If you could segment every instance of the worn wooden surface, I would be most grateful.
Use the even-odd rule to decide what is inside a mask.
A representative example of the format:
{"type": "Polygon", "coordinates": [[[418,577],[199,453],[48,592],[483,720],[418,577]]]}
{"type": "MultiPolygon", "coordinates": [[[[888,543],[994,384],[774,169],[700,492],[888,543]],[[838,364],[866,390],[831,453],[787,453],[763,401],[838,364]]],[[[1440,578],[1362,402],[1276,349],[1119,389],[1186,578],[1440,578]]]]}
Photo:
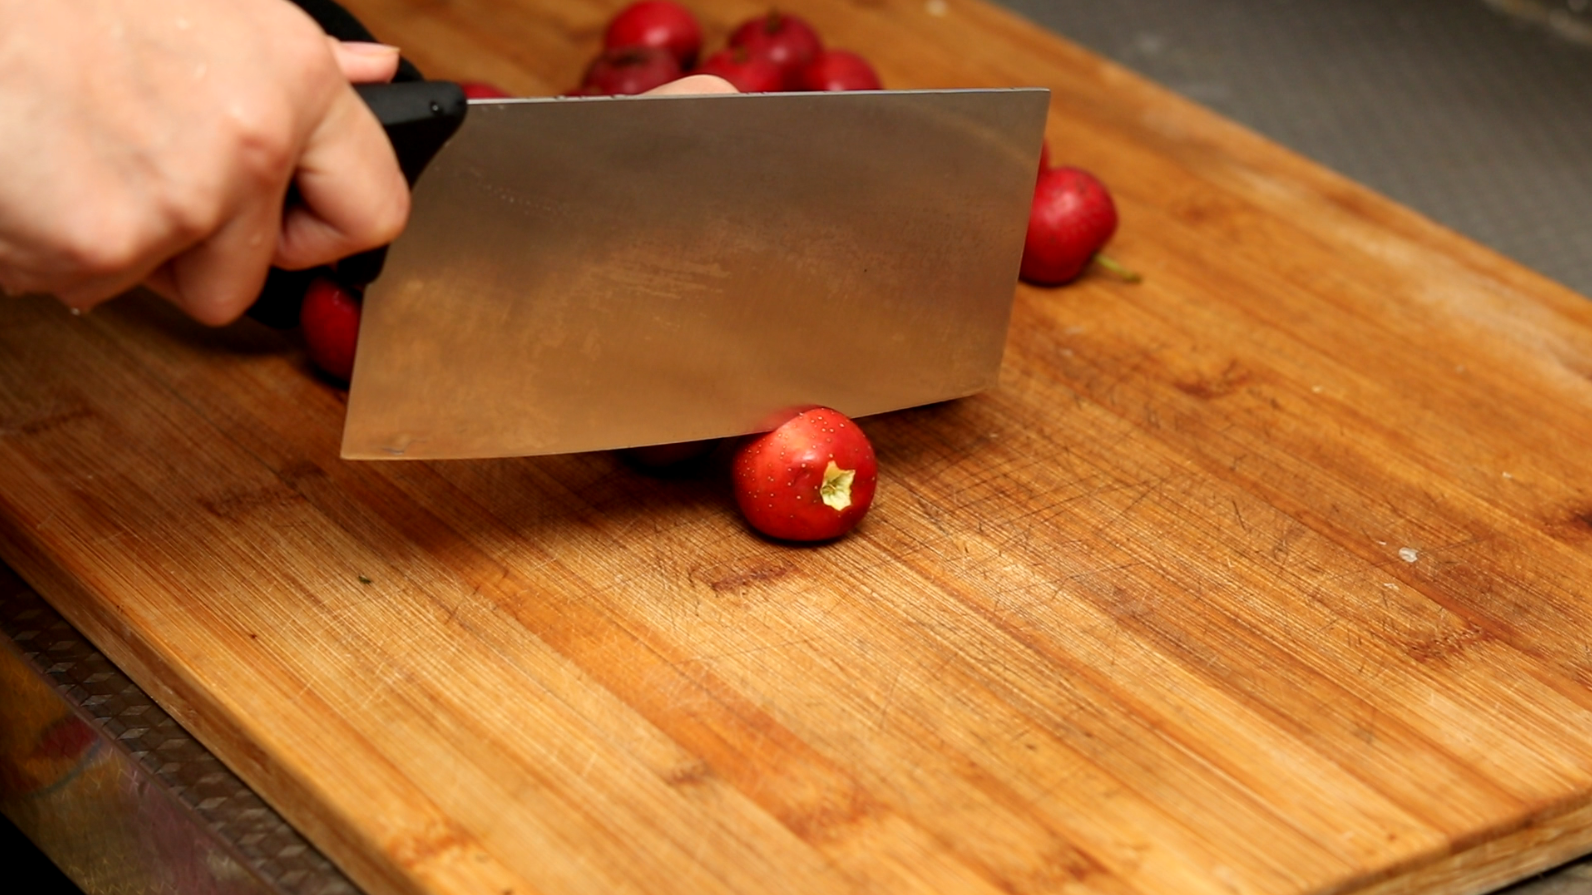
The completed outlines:
{"type": "MultiPolygon", "coordinates": [[[[882,460],[877,508],[851,538],[809,550],[769,544],[744,530],[719,474],[657,480],[602,454],[483,462],[358,464],[338,460],[342,396],[310,374],[295,340],[248,324],[209,332],[136,295],[79,319],[44,301],[0,303],[0,555],[372,893],[741,892],[1461,893],[1482,891],[1592,848],[1592,304],[1001,11],[967,2],[797,0],[831,43],[869,51],[890,87],[1040,85],[1053,89],[1052,156],[1097,171],[1118,194],[1124,222],[1112,252],[1146,275],[1138,286],[1097,274],[1060,291],[1020,287],[1001,385],[987,395],[864,421],[882,460]]],[[[528,94],[571,87],[617,2],[358,0],[351,7],[435,77],[484,78],[528,94]]],[[[697,1],[713,43],[757,4],[697,1]]]]}

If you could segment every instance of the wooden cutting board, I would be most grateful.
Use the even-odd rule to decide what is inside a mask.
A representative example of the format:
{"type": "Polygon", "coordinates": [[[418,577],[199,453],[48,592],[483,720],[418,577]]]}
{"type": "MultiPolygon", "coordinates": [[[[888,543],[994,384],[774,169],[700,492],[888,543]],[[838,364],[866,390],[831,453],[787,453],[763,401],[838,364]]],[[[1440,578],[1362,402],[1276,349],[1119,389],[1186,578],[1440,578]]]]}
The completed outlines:
{"type": "MultiPolygon", "coordinates": [[[[1592,849],[1592,303],[1004,12],[966,0],[797,0],[831,44],[868,51],[890,87],[1042,85],[1054,90],[1049,135],[1054,159],[1095,170],[1116,192],[1124,220],[1112,253],[1145,275],[1136,286],[1097,272],[1064,289],[1019,288],[1001,385],[986,395],[864,421],[883,463],[876,509],[850,538],[808,549],[761,541],[739,522],[719,469],[678,479],[649,477],[604,454],[477,462],[370,464],[337,459],[344,397],[311,374],[295,339],[247,323],[208,331],[137,295],[78,319],[45,300],[0,303],[0,555],[371,893],[1055,892],[1174,893],[1476,893],[1592,849]]],[[[359,0],[351,8],[434,77],[489,79],[526,94],[560,92],[577,80],[618,0],[359,0]]],[[[713,44],[759,4],[696,0],[713,44]]]]}

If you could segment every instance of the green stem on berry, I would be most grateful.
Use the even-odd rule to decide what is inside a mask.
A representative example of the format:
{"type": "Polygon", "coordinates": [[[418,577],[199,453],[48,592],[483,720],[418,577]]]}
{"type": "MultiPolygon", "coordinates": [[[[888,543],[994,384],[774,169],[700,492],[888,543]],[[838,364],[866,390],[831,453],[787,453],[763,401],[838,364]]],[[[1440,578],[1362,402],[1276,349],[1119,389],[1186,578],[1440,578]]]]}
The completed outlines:
{"type": "Polygon", "coordinates": [[[1127,282],[1134,283],[1140,282],[1142,278],[1138,273],[1130,269],[1103,253],[1096,253],[1094,259],[1100,266],[1127,282]]]}

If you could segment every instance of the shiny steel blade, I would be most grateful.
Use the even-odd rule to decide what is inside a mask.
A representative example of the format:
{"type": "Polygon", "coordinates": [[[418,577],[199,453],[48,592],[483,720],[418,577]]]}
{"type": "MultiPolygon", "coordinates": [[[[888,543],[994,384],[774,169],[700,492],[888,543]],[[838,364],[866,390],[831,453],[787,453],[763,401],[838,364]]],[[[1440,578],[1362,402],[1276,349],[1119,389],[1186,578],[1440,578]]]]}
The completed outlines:
{"type": "Polygon", "coordinates": [[[743,434],[765,427],[784,409],[824,404],[856,417],[968,395],[995,384],[1005,341],[1048,102],[1044,89],[1012,89],[518,100],[472,104],[465,122],[415,185],[411,223],[389,251],[383,274],[367,291],[341,453],[349,459],[427,459],[515,456],[605,449],[743,434]]]}

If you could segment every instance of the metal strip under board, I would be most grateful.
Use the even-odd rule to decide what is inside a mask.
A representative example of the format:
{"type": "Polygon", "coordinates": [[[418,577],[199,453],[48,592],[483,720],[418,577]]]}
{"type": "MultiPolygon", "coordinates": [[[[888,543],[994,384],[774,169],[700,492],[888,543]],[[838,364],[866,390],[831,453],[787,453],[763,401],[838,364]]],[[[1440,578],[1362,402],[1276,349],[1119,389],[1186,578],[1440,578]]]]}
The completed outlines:
{"type": "Polygon", "coordinates": [[[87,894],[111,895],[357,895],[358,890],[318,851],[8,569],[0,565],[0,810],[87,894]]]}

